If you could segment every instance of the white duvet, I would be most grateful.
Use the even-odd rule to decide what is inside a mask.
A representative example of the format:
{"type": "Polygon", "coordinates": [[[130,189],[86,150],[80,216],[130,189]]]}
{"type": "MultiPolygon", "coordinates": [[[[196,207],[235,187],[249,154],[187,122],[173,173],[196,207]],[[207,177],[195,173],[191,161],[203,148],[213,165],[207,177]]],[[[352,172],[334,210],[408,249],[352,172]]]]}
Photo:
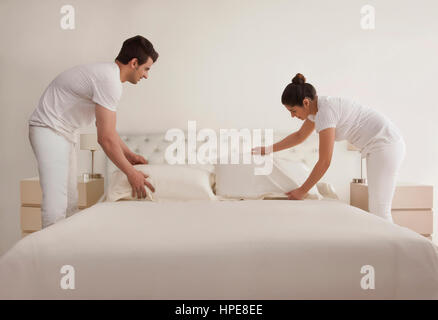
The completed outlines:
{"type": "Polygon", "coordinates": [[[392,224],[378,217],[337,201],[313,201],[255,200],[251,201],[200,201],[180,203],[159,203],[140,201],[129,201],[100,203],[48,228],[30,235],[20,241],[0,259],[0,299],[24,299],[229,299],[438,299],[438,248],[428,240],[410,230],[392,224]],[[62,289],[60,283],[65,274],[59,273],[65,264],[74,267],[74,289],[62,289]],[[364,275],[369,277],[371,273],[361,273],[362,266],[371,266],[374,271],[374,289],[363,289],[361,285],[364,275]]]}

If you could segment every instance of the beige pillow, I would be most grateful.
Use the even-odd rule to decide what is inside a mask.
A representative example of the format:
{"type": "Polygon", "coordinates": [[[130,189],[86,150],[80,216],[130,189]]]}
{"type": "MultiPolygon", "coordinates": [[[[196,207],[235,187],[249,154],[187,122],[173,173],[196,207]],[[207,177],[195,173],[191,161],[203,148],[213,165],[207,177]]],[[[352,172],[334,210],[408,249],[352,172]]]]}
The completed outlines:
{"type": "MultiPolygon", "coordinates": [[[[155,193],[151,192],[145,185],[147,195],[145,200],[156,201],[178,201],[201,200],[217,200],[212,188],[214,181],[214,174],[208,167],[202,166],[180,165],[156,164],[154,165],[134,165],[136,169],[149,175],[148,181],[155,187],[155,193]]],[[[112,173],[109,184],[106,201],[131,200],[140,200],[132,196],[132,189],[125,174],[119,170],[112,173]]]]}
{"type": "MultiPolygon", "coordinates": [[[[216,166],[216,195],[226,199],[262,199],[268,197],[286,197],[285,193],[301,186],[310,174],[310,170],[301,162],[278,158],[274,157],[273,168],[272,172],[268,175],[255,175],[254,170],[256,164],[220,164],[216,166]]],[[[312,199],[317,200],[322,198],[315,185],[307,194],[306,199],[312,199]]]]}

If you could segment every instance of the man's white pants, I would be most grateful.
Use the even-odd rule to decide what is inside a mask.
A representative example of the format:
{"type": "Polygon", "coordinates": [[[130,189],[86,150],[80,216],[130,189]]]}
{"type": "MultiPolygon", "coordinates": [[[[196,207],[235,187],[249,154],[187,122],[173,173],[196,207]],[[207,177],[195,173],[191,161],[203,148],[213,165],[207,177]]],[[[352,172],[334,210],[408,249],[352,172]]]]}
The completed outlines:
{"type": "Polygon", "coordinates": [[[381,150],[369,153],[366,158],[367,164],[368,196],[369,212],[377,215],[392,222],[391,207],[396,185],[396,179],[406,152],[405,141],[402,139],[397,142],[389,145],[381,150]]]}
{"type": "Polygon", "coordinates": [[[44,228],[61,220],[77,211],[78,194],[77,187],[77,166],[75,144],[53,130],[47,127],[29,126],[29,139],[38,163],[39,178],[42,191],[42,203],[41,207],[42,215],[42,227],[44,228]]]}

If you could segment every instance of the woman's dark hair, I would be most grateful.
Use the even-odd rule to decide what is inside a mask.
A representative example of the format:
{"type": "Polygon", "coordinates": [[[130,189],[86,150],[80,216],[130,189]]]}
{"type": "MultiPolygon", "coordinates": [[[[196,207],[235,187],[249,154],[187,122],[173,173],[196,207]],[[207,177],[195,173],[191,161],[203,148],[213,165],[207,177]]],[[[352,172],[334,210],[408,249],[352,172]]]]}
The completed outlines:
{"type": "Polygon", "coordinates": [[[126,65],[134,58],[137,58],[139,66],[143,64],[147,61],[149,56],[154,62],[158,59],[159,54],[155,51],[151,42],[145,38],[139,35],[138,35],[124,41],[121,49],[116,59],[117,60],[126,65]]]}
{"type": "Polygon", "coordinates": [[[297,73],[295,77],[293,78],[291,83],[287,85],[282,94],[281,101],[283,105],[294,106],[303,106],[303,101],[306,97],[312,100],[316,97],[316,91],[314,87],[310,83],[306,83],[305,77],[301,74],[297,73]]]}

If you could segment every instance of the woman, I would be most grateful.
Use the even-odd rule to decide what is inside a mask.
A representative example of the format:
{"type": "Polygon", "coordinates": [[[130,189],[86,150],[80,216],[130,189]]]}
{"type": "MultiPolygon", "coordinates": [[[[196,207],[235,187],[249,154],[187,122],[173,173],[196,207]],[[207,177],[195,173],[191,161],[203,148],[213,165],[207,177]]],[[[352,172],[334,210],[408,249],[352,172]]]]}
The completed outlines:
{"type": "Polygon", "coordinates": [[[361,150],[362,159],[366,156],[369,200],[369,211],[383,218],[392,222],[391,209],[391,204],[395,188],[396,178],[405,154],[405,143],[399,131],[389,119],[376,111],[344,98],[325,96],[318,97],[315,89],[305,78],[302,74],[297,74],[285,89],[282,95],[282,103],[291,114],[292,118],[296,117],[304,121],[300,129],[282,140],[267,148],[258,148],[253,152],[264,154],[271,151],[276,152],[302,143],[315,129],[319,136],[319,159],[308,178],[302,186],[286,193],[289,199],[300,200],[304,198],[306,194],[322,177],[330,166],[333,152],[334,141],[346,140],[356,147],[361,150]]]}

